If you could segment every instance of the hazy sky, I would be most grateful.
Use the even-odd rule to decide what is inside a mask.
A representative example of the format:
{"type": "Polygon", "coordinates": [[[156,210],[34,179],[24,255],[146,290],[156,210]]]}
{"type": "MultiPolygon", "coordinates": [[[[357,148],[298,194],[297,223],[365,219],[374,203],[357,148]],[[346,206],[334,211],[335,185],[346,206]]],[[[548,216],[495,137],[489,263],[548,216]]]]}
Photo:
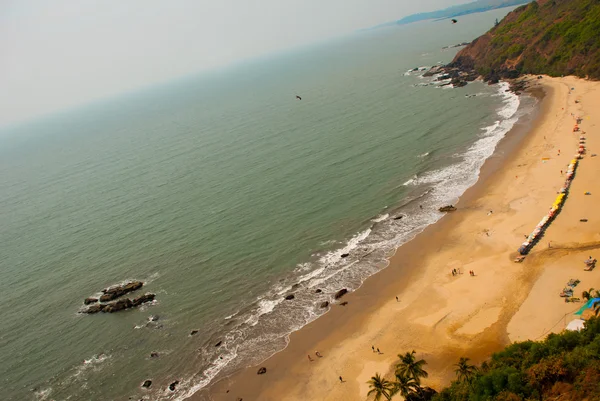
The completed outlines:
{"type": "Polygon", "coordinates": [[[396,19],[415,12],[428,11],[466,2],[461,0],[144,0],[0,0],[0,126],[59,110],[104,97],[280,49],[311,43],[396,19]]]}

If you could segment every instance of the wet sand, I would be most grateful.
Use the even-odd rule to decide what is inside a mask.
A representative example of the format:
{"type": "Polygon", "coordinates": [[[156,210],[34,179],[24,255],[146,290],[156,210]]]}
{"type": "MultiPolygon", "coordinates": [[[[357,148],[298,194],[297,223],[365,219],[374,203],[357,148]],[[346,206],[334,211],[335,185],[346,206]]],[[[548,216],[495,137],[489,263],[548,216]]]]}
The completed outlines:
{"type": "MultiPolygon", "coordinates": [[[[512,341],[543,338],[547,333],[562,331],[581,304],[565,303],[558,295],[570,278],[581,279],[574,296],[591,287],[600,287],[600,268],[592,272],[583,272],[583,262],[589,255],[600,256],[600,209],[594,207],[600,194],[600,157],[589,156],[596,151],[600,152],[600,116],[593,114],[600,107],[600,84],[568,77],[558,79],[545,77],[541,80],[532,79],[532,90],[545,92],[537,116],[528,123],[520,122],[506,137],[483,167],[479,181],[460,198],[457,211],[448,214],[397,251],[387,268],[367,280],[361,288],[337,301],[327,314],[291,335],[288,347],[257,366],[245,369],[213,385],[210,390],[210,400],[364,400],[368,391],[367,380],[377,372],[391,377],[398,353],[416,350],[419,358],[425,358],[430,376],[423,385],[439,388],[453,379],[453,364],[464,355],[479,363],[512,341]],[[577,150],[580,133],[572,133],[574,119],[570,113],[583,117],[582,130],[586,131],[588,155],[581,161],[565,205],[540,242],[521,264],[512,262],[525,234],[529,234],[551,206],[565,178],[561,175],[577,150]],[[267,367],[267,374],[257,376],[258,366],[267,367]],[[453,277],[451,269],[460,269],[462,274],[453,277]],[[381,349],[381,353],[372,352],[371,346],[381,349]]],[[[196,394],[190,400],[205,399],[206,394],[196,394]]]]}

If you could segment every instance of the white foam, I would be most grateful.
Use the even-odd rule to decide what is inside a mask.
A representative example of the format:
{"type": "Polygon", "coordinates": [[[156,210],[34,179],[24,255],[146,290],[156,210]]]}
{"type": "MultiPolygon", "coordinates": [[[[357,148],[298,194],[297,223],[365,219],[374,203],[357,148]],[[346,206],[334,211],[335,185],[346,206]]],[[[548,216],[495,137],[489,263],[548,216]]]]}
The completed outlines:
{"type": "Polygon", "coordinates": [[[389,214],[385,213],[387,214],[380,215],[375,218],[371,220],[372,222],[377,223],[386,220],[388,217],[389,219],[389,214]]]}

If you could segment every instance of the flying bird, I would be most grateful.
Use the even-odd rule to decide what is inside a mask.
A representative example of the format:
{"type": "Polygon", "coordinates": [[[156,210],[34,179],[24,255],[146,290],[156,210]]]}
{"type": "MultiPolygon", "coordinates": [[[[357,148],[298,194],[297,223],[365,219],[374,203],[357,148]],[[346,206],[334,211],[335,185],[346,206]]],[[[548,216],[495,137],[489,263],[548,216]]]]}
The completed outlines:
{"type": "Polygon", "coordinates": [[[303,99],[300,97],[301,96],[296,95],[296,99],[301,100],[303,99]]]}
{"type": "Polygon", "coordinates": [[[452,23],[452,24],[456,24],[457,22],[457,20],[455,19],[451,19],[452,23]]]}

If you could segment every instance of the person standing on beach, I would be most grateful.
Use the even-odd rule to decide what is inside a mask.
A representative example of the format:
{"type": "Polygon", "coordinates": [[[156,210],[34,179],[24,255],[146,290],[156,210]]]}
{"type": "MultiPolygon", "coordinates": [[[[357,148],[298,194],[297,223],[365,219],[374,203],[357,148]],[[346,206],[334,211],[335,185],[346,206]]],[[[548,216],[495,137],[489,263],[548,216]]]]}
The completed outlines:
{"type": "Polygon", "coordinates": [[[398,296],[396,296],[396,301],[399,302],[398,296]]]}
{"type": "Polygon", "coordinates": [[[343,382],[342,376],[339,376],[339,379],[342,384],[343,382]]]}
{"type": "Polygon", "coordinates": [[[372,352],[375,352],[375,348],[372,344],[372,352]]]}
{"type": "Polygon", "coordinates": [[[307,355],[310,362],[314,361],[313,360],[310,355],[307,355]]]}

